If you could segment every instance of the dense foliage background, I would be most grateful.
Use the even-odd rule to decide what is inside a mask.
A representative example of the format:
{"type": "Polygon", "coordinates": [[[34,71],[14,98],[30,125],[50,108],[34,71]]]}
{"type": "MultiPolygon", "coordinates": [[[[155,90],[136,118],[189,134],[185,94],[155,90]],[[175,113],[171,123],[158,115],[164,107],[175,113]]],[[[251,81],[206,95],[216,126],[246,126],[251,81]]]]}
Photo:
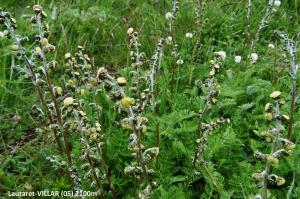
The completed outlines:
{"type": "MultiPolygon", "coordinates": [[[[282,113],[289,114],[290,104],[291,81],[289,75],[289,58],[285,54],[283,42],[274,34],[275,30],[285,31],[292,38],[300,32],[299,19],[300,1],[296,0],[282,1],[278,11],[270,17],[268,26],[262,30],[256,48],[259,59],[254,65],[246,61],[249,52],[249,48],[267,7],[267,0],[253,0],[249,28],[246,27],[247,1],[241,0],[208,0],[203,15],[203,27],[196,61],[192,60],[193,47],[197,38],[186,38],[186,33],[195,31],[194,15],[195,1],[186,0],[180,1],[172,37],[176,39],[180,59],[184,61],[183,65],[178,66],[175,88],[171,94],[169,86],[172,76],[172,67],[173,59],[171,46],[166,48],[162,64],[162,72],[157,81],[159,88],[157,115],[153,114],[150,108],[145,111],[149,121],[149,125],[145,140],[146,145],[155,146],[157,126],[160,132],[160,152],[153,166],[157,172],[155,177],[158,187],[152,192],[152,198],[217,198],[216,192],[210,178],[200,168],[201,175],[193,178],[193,182],[187,188],[184,182],[191,169],[191,160],[195,146],[195,135],[198,123],[197,112],[203,107],[205,94],[199,83],[206,78],[210,69],[209,60],[213,59],[215,51],[225,51],[227,55],[222,72],[218,78],[221,85],[221,93],[216,104],[205,117],[205,122],[209,123],[221,117],[228,118],[232,121],[214,131],[208,140],[208,146],[204,154],[204,159],[222,191],[222,198],[246,198],[259,192],[251,177],[253,173],[264,169],[264,164],[254,158],[254,150],[259,149],[267,154],[270,146],[259,137],[258,133],[266,130],[274,124],[265,120],[264,104],[271,101],[269,94],[276,90],[280,90],[286,103],[282,108],[282,113]],[[242,56],[242,63],[236,63],[233,58],[238,55],[242,56]],[[189,84],[189,70],[194,67],[191,84],[189,84]],[[273,44],[276,48],[269,48],[268,44],[273,44]]],[[[48,14],[48,21],[52,33],[49,41],[57,47],[54,56],[59,63],[58,71],[53,78],[57,83],[63,70],[65,53],[76,51],[77,45],[83,45],[90,56],[94,58],[96,68],[104,66],[113,74],[125,76],[129,80],[130,62],[127,29],[133,27],[139,34],[141,49],[150,60],[159,38],[168,36],[168,25],[164,15],[172,9],[172,1],[156,0],[102,0],[68,1],[45,0],[35,1],[1,0],[0,5],[3,10],[11,12],[17,20],[19,34],[34,38],[34,32],[29,19],[32,14],[32,6],[38,2],[48,14]]],[[[67,175],[59,169],[55,169],[46,157],[58,153],[55,147],[53,138],[49,132],[37,132],[35,128],[41,128],[41,122],[32,115],[32,105],[39,102],[31,82],[22,76],[14,66],[18,64],[18,59],[11,53],[10,46],[13,42],[9,39],[0,38],[0,130],[1,134],[0,151],[0,192],[4,194],[8,190],[20,191],[37,190],[71,190],[72,186],[67,175]]],[[[103,94],[97,101],[103,108],[101,119],[102,130],[105,134],[106,144],[104,156],[109,167],[109,171],[119,198],[134,198],[135,178],[124,175],[123,169],[132,160],[131,153],[127,148],[128,132],[124,131],[120,125],[116,125],[121,118],[113,108],[114,104],[106,100],[103,94]]],[[[300,150],[298,145],[300,136],[299,107],[299,94],[296,101],[295,120],[292,141],[297,145],[292,154],[280,160],[274,171],[285,178],[286,182],[282,187],[271,187],[272,198],[300,198],[300,150]]],[[[80,135],[75,132],[70,134],[73,156],[78,157],[81,150],[80,135]]],[[[89,187],[89,181],[83,181],[84,190],[96,190],[89,187]]],[[[85,99],[87,104],[95,99],[88,93],[85,99]]],[[[150,62],[145,62],[142,68],[148,71],[150,62]]],[[[80,168],[80,159],[76,164],[80,168]]],[[[85,171],[78,171],[82,176],[85,171]]],[[[108,190],[107,183],[103,187],[108,190]]]]}

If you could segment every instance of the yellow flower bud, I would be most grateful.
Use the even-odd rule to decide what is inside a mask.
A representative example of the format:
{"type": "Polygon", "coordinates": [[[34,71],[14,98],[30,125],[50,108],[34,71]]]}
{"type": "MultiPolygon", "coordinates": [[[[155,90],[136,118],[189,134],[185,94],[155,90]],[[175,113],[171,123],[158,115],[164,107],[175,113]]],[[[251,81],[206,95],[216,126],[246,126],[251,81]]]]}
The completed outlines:
{"type": "Polygon", "coordinates": [[[14,51],[18,51],[19,49],[18,45],[14,44],[12,45],[11,46],[11,50],[14,51]]]}
{"type": "Polygon", "coordinates": [[[208,62],[212,65],[216,63],[215,60],[211,60],[208,62]]]}
{"type": "Polygon", "coordinates": [[[92,67],[91,64],[86,64],[85,68],[88,70],[91,70],[92,67]]]}
{"type": "Polygon", "coordinates": [[[41,44],[43,47],[47,46],[48,42],[48,39],[47,38],[43,38],[41,42],[41,44]]]}
{"type": "Polygon", "coordinates": [[[295,149],[296,147],[297,146],[293,143],[289,144],[286,146],[286,149],[290,151],[291,150],[295,149]]]}
{"type": "Polygon", "coordinates": [[[137,147],[133,147],[131,150],[135,152],[138,152],[139,150],[139,148],[137,147]]]}
{"type": "Polygon", "coordinates": [[[65,59],[67,59],[71,58],[71,53],[66,53],[65,55],[65,59]]]}
{"type": "Polygon", "coordinates": [[[276,184],[277,186],[281,186],[285,184],[285,179],[282,177],[278,177],[276,180],[276,184]]]}
{"type": "Polygon", "coordinates": [[[279,159],[273,155],[268,155],[267,158],[266,157],[268,163],[274,166],[278,164],[279,163],[279,159]]]}
{"type": "Polygon", "coordinates": [[[93,133],[90,137],[91,142],[92,141],[96,141],[98,136],[98,134],[97,133],[93,133]]]}
{"type": "Polygon", "coordinates": [[[215,75],[215,71],[213,70],[212,70],[209,72],[209,76],[214,76],[215,75]]]}
{"type": "Polygon", "coordinates": [[[290,119],[290,117],[286,115],[283,114],[282,117],[283,120],[289,121],[290,119]]]}
{"type": "Polygon", "coordinates": [[[268,121],[272,121],[273,119],[273,114],[271,113],[266,113],[265,115],[265,119],[268,121]]]}
{"type": "Polygon", "coordinates": [[[128,123],[122,123],[122,128],[126,130],[131,130],[132,128],[132,126],[128,123]]]}
{"type": "Polygon", "coordinates": [[[66,98],[65,98],[63,102],[65,106],[68,106],[73,104],[74,103],[74,99],[72,97],[68,97],[66,98]]]}
{"type": "Polygon", "coordinates": [[[35,49],[35,53],[38,54],[42,53],[41,52],[41,48],[40,47],[36,47],[35,49]]]}
{"type": "Polygon", "coordinates": [[[276,99],[280,97],[281,93],[280,91],[275,91],[271,93],[270,96],[271,98],[276,99]]]}
{"type": "Polygon", "coordinates": [[[214,64],[214,68],[219,69],[220,67],[220,65],[218,64],[214,64]]]}
{"type": "Polygon", "coordinates": [[[85,90],[83,89],[80,90],[80,94],[82,97],[85,93],[85,90]]]}
{"type": "Polygon", "coordinates": [[[59,95],[62,95],[63,89],[61,87],[57,87],[56,89],[56,93],[59,95]]]}
{"type": "Polygon", "coordinates": [[[123,108],[128,108],[134,104],[135,102],[135,100],[133,98],[129,97],[125,97],[121,99],[121,104],[123,108]]]}
{"type": "Polygon", "coordinates": [[[121,86],[127,85],[126,84],[127,82],[125,78],[124,77],[120,77],[118,78],[117,79],[117,83],[121,86]]]}
{"type": "Polygon", "coordinates": [[[147,131],[147,127],[148,126],[144,125],[142,127],[142,133],[144,133],[144,135],[147,131]]]}
{"type": "Polygon", "coordinates": [[[77,128],[77,125],[74,121],[72,124],[71,122],[70,128],[74,130],[77,128]]]}

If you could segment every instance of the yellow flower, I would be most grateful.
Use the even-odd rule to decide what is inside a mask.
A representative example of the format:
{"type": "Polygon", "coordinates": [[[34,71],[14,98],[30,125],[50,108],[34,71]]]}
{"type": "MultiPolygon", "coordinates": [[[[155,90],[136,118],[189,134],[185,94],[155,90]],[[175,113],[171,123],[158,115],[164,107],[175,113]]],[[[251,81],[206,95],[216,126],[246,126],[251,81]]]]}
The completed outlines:
{"type": "Polygon", "coordinates": [[[142,133],[144,133],[144,135],[147,131],[147,127],[148,126],[144,125],[142,127],[142,133]]]}
{"type": "Polygon", "coordinates": [[[271,98],[276,99],[280,97],[281,93],[280,91],[275,91],[271,93],[270,96],[271,98]]]}
{"type": "Polygon", "coordinates": [[[268,121],[272,121],[273,117],[272,113],[266,113],[265,115],[265,119],[268,121]]]}
{"type": "Polygon", "coordinates": [[[92,67],[91,64],[88,64],[84,67],[88,70],[91,70],[92,67]]]}
{"type": "Polygon", "coordinates": [[[267,158],[266,157],[268,163],[274,166],[278,164],[279,160],[278,158],[273,155],[268,155],[267,158]]]}
{"type": "Polygon", "coordinates": [[[296,145],[293,143],[291,143],[287,145],[286,148],[286,149],[290,151],[291,150],[295,149],[296,145]]]}
{"type": "Polygon", "coordinates": [[[209,73],[210,76],[214,76],[215,75],[215,71],[213,70],[212,69],[209,73]]]}
{"type": "Polygon", "coordinates": [[[285,179],[282,177],[278,177],[276,180],[276,184],[277,186],[281,186],[285,184],[285,179]]]}
{"type": "Polygon", "coordinates": [[[131,130],[132,128],[132,126],[128,123],[122,123],[122,128],[126,130],[131,130]]]}
{"type": "Polygon", "coordinates": [[[67,59],[71,58],[71,53],[66,53],[65,55],[65,59],[67,59]]]}
{"type": "Polygon", "coordinates": [[[127,85],[126,84],[127,82],[125,78],[124,77],[120,77],[118,78],[117,79],[117,83],[121,86],[127,85]]]}
{"type": "Polygon", "coordinates": [[[74,99],[72,97],[68,97],[66,98],[65,98],[63,102],[65,106],[68,106],[73,104],[74,103],[74,99]]]}
{"type": "Polygon", "coordinates": [[[56,91],[58,95],[62,95],[63,89],[61,87],[57,87],[56,90],[56,91]]]}
{"type": "Polygon", "coordinates": [[[48,42],[48,39],[47,38],[43,38],[41,42],[41,44],[43,47],[47,46],[48,42]]]}
{"type": "Polygon", "coordinates": [[[12,45],[11,46],[11,50],[14,51],[18,51],[19,49],[18,45],[14,44],[12,45]]]}
{"type": "Polygon", "coordinates": [[[80,90],[80,94],[82,97],[85,93],[85,90],[83,89],[80,90]]]}
{"type": "Polygon", "coordinates": [[[135,102],[135,100],[133,98],[129,97],[123,97],[121,100],[121,104],[123,108],[128,108],[134,104],[135,102]]]}

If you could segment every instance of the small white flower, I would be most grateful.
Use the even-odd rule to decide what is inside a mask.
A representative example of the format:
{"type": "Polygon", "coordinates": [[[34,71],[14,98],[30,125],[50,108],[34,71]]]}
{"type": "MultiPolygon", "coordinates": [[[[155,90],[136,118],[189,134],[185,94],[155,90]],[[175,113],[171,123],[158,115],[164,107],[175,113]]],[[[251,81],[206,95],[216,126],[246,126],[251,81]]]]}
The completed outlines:
{"type": "Polygon", "coordinates": [[[127,30],[127,34],[130,35],[133,33],[134,29],[131,27],[127,30]]]}
{"type": "Polygon", "coordinates": [[[168,44],[172,44],[172,37],[170,36],[169,35],[166,39],[166,43],[168,44]]]}
{"type": "Polygon", "coordinates": [[[224,60],[226,59],[226,52],[224,51],[217,51],[219,52],[215,52],[215,56],[216,55],[220,57],[224,60]]]}
{"type": "Polygon", "coordinates": [[[236,63],[240,63],[242,58],[241,56],[235,56],[235,60],[234,58],[235,62],[236,63]]]}
{"type": "Polygon", "coordinates": [[[180,59],[179,60],[178,59],[176,63],[177,65],[181,65],[185,62],[181,59],[180,59]]]}
{"type": "Polygon", "coordinates": [[[193,36],[194,35],[190,32],[186,33],[185,37],[188,38],[192,38],[193,36]]]}
{"type": "Polygon", "coordinates": [[[274,44],[270,44],[269,43],[268,48],[274,49],[275,48],[274,44]]]}
{"type": "Polygon", "coordinates": [[[166,20],[168,20],[168,21],[173,19],[174,17],[172,13],[171,12],[167,12],[165,16],[166,20]]]}
{"type": "Polygon", "coordinates": [[[279,7],[281,5],[281,1],[279,0],[275,0],[274,2],[274,6],[277,7],[279,7]]]}
{"type": "Polygon", "coordinates": [[[258,54],[256,53],[251,53],[250,58],[251,62],[254,63],[258,60],[258,54]]]}
{"type": "Polygon", "coordinates": [[[0,38],[4,37],[4,33],[2,32],[0,32],[0,38]]]}

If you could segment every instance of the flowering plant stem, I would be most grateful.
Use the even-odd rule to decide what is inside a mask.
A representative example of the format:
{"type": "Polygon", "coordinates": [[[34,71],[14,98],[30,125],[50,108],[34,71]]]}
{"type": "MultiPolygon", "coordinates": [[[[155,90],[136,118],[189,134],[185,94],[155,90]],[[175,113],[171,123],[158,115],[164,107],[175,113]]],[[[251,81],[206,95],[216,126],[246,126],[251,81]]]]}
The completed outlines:
{"type": "MultiPolygon", "coordinates": [[[[266,162],[266,166],[263,178],[263,188],[262,195],[263,199],[267,199],[268,197],[268,189],[267,191],[268,183],[268,177],[271,171],[272,166],[267,160],[266,162]]],[[[276,132],[275,139],[272,146],[271,153],[272,154],[277,150],[279,142],[280,131],[281,127],[281,121],[280,119],[276,119],[276,132]]],[[[280,115],[279,106],[279,102],[277,101],[276,100],[275,116],[276,114],[275,118],[278,118],[280,115]]]]}
{"type": "Polygon", "coordinates": [[[291,140],[293,127],[294,121],[294,117],[295,105],[297,89],[297,83],[295,78],[293,78],[292,81],[292,92],[291,90],[292,94],[291,99],[290,116],[290,119],[288,127],[288,140],[291,140]]]}
{"type": "MultiPolygon", "coordinates": [[[[54,121],[51,115],[51,113],[49,109],[42,93],[42,89],[39,84],[36,73],[35,73],[33,64],[26,54],[22,45],[19,39],[15,33],[13,27],[12,29],[10,21],[6,19],[5,22],[5,24],[9,31],[12,38],[17,45],[19,49],[19,53],[21,54],[21,57],[25,62],[30,72],[32,77],[32,81],[34,85],[41,103],[43,105],[47,115],[49,123],[54,125],[54,121]]],[[[51,129],[51,130],[53,134],[59,151],[62,156],[63,156],[64,151],[60,140],[57,134],[57,130],[55,129],[51,129]]]]}
{"type": "MultiPolygon", "coordinates": [[[[63,138],[68,161],[71,165],[72,161],[71,154],[68,139],[66,132],[63,128],[63,122],[62,120],[60,108],[56,99],[50,77],[48,70],[45,53],[45,50],[43,46],[42,46],[41,50],[41,54],[43,69],[44,74],[46,78],[46,80],[47,86],[51,96],[51,98],[55,108],[57,119],[62,131],[63,131],[63,138]]],[[[43,30],[43,28],[41,19],[41,15],[42,14],[38,13],[36,19],[37,17],[37,21],[39,28],[40,40],[42,41],[44,37],[43,30]]]]}

